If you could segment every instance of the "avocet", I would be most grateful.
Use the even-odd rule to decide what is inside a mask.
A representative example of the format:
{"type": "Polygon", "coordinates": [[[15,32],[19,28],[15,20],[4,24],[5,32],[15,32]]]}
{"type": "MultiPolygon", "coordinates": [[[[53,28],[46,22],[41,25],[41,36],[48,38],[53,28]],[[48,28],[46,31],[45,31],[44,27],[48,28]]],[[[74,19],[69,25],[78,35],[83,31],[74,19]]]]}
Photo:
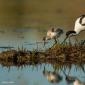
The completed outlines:
{"type": "MultiPolygon", "coordinates": [[[[52,28],[48,30],[47,33],[46,37],[43,38],[44,42],[48,41],[49,40],[54,39],[56,44],[57,42],[57,40],[55,39],[57,39],[63,34],[63,30],[60,28],[52,28]]],[[[44,43],[44,44],[45,44],[46,43],[44,43]]]]}
{"type": "Polygon", "coordinates": [[[76,19],[74,29],[75,30],[69,31],[66,32],[66,37],[62,43],[64,43],[68,37],[75,36],[79,34],[80,32],[85,30],[85,15],[82,15],[76,19]]]}

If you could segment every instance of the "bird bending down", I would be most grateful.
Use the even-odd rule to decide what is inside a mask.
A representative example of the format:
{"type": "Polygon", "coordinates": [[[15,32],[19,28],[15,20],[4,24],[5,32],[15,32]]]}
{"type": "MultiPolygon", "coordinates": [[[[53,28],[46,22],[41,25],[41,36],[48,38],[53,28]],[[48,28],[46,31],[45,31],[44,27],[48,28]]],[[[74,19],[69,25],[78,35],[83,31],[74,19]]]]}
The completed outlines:
{"type": "Polygon", "coordinates": [[[46,43],[45,42],[49,40],[54,39],[56,44],[57,42],[57,40],[55,39],[57,39],[63,34],[63,30],[60,28],[55,29],[57,28],[51,28],[51,29],[47,31],[47,35],[43,38],[44,44],[45,46],[46,43]]]}
{"type": "Polygon", "coordinates": [[[62,43],[63,44],[67,39],[69,37],[78,35],[80,32],[85,30],[85,15],[82,15],[76,19],[74,29],[75,30],[69,31],[66,32],[66,37],[62,43]]]}

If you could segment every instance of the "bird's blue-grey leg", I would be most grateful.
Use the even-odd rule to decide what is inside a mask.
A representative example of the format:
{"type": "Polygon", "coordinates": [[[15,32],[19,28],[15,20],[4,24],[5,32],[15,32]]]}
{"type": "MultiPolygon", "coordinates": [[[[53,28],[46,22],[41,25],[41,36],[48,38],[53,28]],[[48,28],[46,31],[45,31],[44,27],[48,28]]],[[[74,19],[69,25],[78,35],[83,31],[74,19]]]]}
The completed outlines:
{"type": "Polygon", "coordinates": [[[59,43],[59,39],[57,37],[57,43],[59,43]]]}
{"type": "Polygon", "coordinates": [[[44,41],[43,46],[44,48],[46,44],[46,41],[44,41]]]}
{"type": "Polygon", "coordinates": [[[72,45],[71,41],[71,37],[69,37],[69,45],[72,45]]]}
{"type": "Polygon", "coordinates": [[[56,42],[51,46],[54,47],[57,43],[57,42],[56,38],[54,38],[54,42],[56,42]]]}
{"type": "Polygon", "coordinates": [[[61,44],[61,45],[66,43],[64,42],[66,41],[68,37],[66,37],[61,44]]]}
{"type": "Polygon", "coordinates": [[[74,40],[75,38],[75,43],[78,44],[78,40],[76,36],[75,36],[74,40]]]}
{"type": "Polygon", "coordinates": [[[57,42],[56,38],[54,38],[55,44],[57,44],[57,42]]]}

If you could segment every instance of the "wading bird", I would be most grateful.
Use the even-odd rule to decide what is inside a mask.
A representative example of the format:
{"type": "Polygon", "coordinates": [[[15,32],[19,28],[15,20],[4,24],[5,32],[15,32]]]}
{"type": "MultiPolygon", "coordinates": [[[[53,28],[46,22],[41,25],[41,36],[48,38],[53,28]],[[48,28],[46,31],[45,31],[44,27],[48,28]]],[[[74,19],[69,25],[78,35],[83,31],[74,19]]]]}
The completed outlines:
{"type": "Polygon", "coordinates": [[[44,44],[45,46],[46,43],[45,42],[49,40],[54,39],[56,44],[57,42],[57,40],[55,39],[57,39],[63,34],[63,30],[60,28],[51,28],[51,29],[47,31],[47,35],[43,38],[44,44]]]}
{"type": "Polygon", "coordinates": [[[76,19],[74,29],[75,30],[69,31],[66,32],[66,37],[62,43],[63,44],[67,39],[69,37],[78,35],[80,32],[85,30],[85,15],[82,15],[76,19]]]}

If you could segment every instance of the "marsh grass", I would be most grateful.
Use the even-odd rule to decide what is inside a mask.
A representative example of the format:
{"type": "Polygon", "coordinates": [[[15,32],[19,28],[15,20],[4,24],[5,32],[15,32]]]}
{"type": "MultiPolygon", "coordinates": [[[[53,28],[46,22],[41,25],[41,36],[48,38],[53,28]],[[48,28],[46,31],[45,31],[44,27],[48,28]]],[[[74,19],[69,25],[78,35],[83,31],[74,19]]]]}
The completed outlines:
{"type": "Polygon", "coordinates": [[[35,65],[45,63],[53,64],[54,65],[59,65],[57,66],[61,68],[63,64],[64,65],[68,65],[66,66],[73,64],[79,64],[77,65],[85,64],[85,46],[84,44],[82,45],[78,43],[77,44],[69,45],[71,44],[66,44],[60,45],[62,44],[56,44],[52,46],[52,47],[48,49],[44,52],[42,50],[42,52],[38,50],[28,51],[30,50],[24,49],[22,46],[21,50],[18,46],[18,50],[12,50],[14,49],[10,50],[12,49],[5,51],[4,51],[0,53],[0,63],[4,66],[16,66],[31,65],[35,65]]]}

